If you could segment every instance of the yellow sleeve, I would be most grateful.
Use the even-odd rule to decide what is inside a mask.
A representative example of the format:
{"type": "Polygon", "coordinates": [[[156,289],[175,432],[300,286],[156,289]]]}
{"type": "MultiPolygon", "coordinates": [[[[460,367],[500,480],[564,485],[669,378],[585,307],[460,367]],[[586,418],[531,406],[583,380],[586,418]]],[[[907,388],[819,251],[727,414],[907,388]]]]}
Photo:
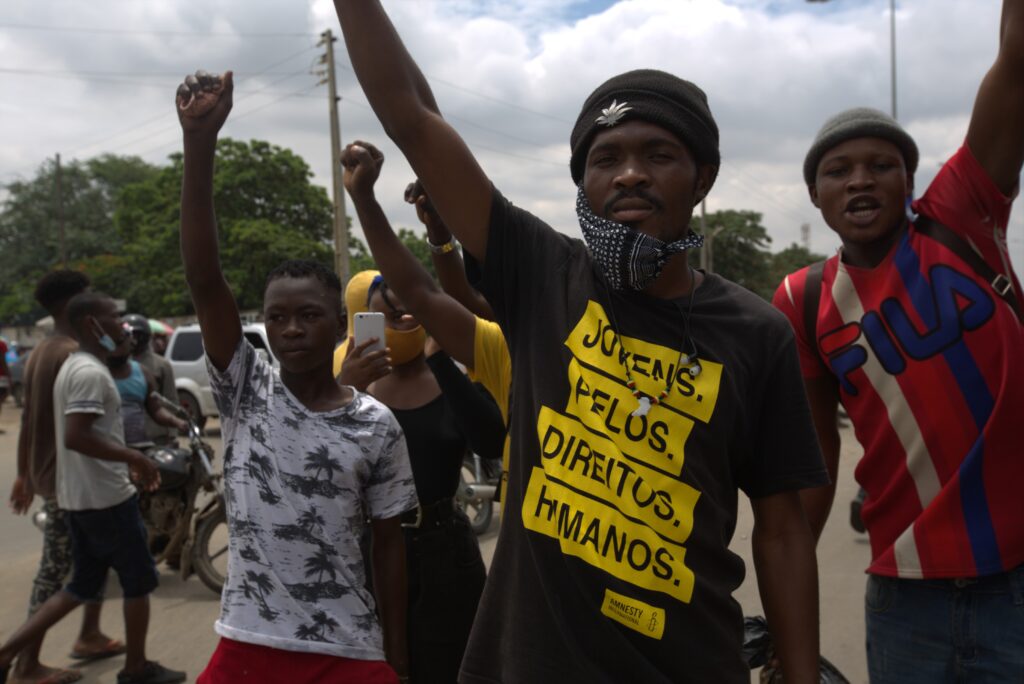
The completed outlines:
{"type": "Polygon", "coordinates": [[[335,349],[333,361],[333,373],[336,378],[340,375],[342,365],[348,350],[350,339],[348,337],[335,349]]]}
{"type": "MultiPolygon", "coordinates": [[[[506,341],[499,325],[477,316],[474,339],[474,367],[471,373],[473,379],[483,385],[496,401],[504,421],[508,425],[509,396],[512,379],[511,359],[506,341]]],[[[510,438],[506,436],[503,452],[500,500],[502,511],[505,503],[510,461],[510,438]]]]}
{"type": "Polygon", "coordinates": [[[509,395],[512,378],[510,354],[501,328],[496,323],[477,317],[476,321],[474,341],[474,367],[472,371],[473,378],[484,386],[496,401],[507,426],[508,423],[509,395]]]}

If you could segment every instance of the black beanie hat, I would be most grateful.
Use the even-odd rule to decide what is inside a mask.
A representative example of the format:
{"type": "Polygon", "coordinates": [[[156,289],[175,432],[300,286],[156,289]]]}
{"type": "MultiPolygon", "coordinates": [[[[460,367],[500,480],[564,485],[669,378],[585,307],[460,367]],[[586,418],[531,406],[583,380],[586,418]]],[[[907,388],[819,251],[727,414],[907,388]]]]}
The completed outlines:
{"type": "Polygon", "coordinates": [[[821,160],[828,151],[842,143],[855,138],[872,137],[884,139],[896,145],[901,151],[908,174],[914,175],[919,159],[918,149],[913,139],[896,120],[887,114],[876,109],[861,107],[845,110],[827,120],[818,133],[805,158],[803,172],[806,184],[810,186],[815,184],[817,170],[821,160]]]}
{"type": "Polygon", "coordinates": [[[673,133],[687,146],[698,165],[712,165],[715,169],[712,184],[720,166],[719,131],[708,106],[705,93],[694,84],[660,70],[635,70],[615,76],[598,87],[585,101],[570,137],[571,155],[570,169],[574,182],[579,184],[583,178],[585,162],[592,140],[600,131],[627,120],[642,120],[658,125],[673,133]]]}

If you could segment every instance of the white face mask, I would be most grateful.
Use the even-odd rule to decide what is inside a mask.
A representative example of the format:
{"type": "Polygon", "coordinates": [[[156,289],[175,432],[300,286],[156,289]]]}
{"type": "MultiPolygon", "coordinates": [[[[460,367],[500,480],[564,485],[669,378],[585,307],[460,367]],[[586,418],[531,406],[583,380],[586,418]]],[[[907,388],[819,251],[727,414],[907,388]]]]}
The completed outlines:
{"type": "Polygon", "coordinates": [[[690,232],[682,239],[668,243],[631,229],[620,223],[599,217],[592,212],[581,184],[578,190],[576,209],[578,219],[584,239],[593,257],[601,267],[612,288],[619,290],[624,289],[642,290],[656,280],[665,264],[674,254],[701,247],[704,241],[704,236],[690,232]]]}

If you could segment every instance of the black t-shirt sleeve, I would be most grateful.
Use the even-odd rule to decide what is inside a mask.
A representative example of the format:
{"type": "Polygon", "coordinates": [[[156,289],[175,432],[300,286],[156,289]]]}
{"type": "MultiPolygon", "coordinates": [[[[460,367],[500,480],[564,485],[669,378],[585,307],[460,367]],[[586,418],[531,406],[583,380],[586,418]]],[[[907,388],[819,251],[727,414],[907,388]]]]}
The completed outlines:
{"type": "Polygon", "coordinates": [[[564,265],[570,255],[570,240],[528,212],[513,205],[495,188],[492,203],[485,263],[480,266],[479,288],[493,308],[498,322],[506,330],[516,330],[516,320],[520,311],[528,312],[534,309],[530,306],[542,296],[548,283],[564,265]]]}
{"type": "Polygon", "coordinates": [[[427,358],[426,362],[437,380],[445,399],[452,410],[455,421],[474,452],[487,459],[497,460],[501,458],[506,432],[505,424],[496,402],[486,391],[471,382],[469,378],[460,370],[446,353],[441,351],[427,358]]]}
{"type": "Polygon", "coordinates": [[[779,326],[778,336],[782,341],[763,369],[764,379],[756,396],[759,403],[751,414],[756,422],[752,435],[752,446],[745,466],[739,474],[738,485],[752,499],[792,490],[811,488],[828,484],[829,479],[821,453],[803,383],[793,334],[788,325],[779,326]]]}

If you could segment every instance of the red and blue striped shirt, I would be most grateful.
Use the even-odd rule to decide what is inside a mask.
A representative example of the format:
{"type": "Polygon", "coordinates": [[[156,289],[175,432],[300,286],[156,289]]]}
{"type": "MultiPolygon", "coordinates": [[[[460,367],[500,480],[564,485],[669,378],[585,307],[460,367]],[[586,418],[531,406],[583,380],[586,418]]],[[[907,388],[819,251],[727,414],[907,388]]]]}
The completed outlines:
{"type": "MultiPolygon", "coordinates": [[[[790,320],[796,332],[805,378],[832,372],[864,453],[854,475],[868,495],[861,514],[870,536],[872,552],[871,573],[910,578],[977,577],[1006,571],[1024,562],[1024,437],[1024,329],[1009,305],[961,259],[940,243],[919,233],[911,226],[883,261],[874,268],[856,268],[842,262],[839,253],[825,262],[817,316],[816,341],[809,341],[803,318],[803,297],[807,268],[789,275],[775,292],[774,303],[790,320]]],[[[1006,231],[1012,199],[1003,195],[965,144],[946,164],[913,209],[950,227],[969,242],[997,272],[1009,275],[1019,298],[1020,285],[1011,268],[1006,246],[1006,231]]]]}

